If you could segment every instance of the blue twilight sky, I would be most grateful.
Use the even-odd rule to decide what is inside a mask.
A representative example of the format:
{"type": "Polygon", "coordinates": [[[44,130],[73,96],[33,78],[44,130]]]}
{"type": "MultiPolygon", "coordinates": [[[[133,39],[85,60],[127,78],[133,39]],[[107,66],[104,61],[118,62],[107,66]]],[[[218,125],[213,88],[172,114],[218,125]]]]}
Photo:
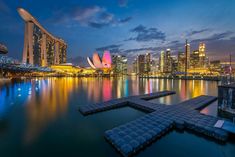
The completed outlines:
{"type": "Polygon", "coordinates": [[[22,7],[28,11],[50,32],[55,36],[63,38],[68,44],[68,58],[80,56],[84,57],[91,56],[94,51],[100,52],[107,49],[114,53],[126,54],[130,59],[134,57],[138,54],[150,52],[157,57],[161,49],[171,48],[174,54],[184,50],[184,43],[186,38],[191,42],[191,50],[196,50],[200,41],[206,42],[207,53],[211,60],[217,59],[228,60],[229,53],[235,54],[235,0],[0,0],[0,42],[6,45],[9,50],[9,56],[19,59],[22,58],[24,23],[16,10],[18,7],[22,7]]]}

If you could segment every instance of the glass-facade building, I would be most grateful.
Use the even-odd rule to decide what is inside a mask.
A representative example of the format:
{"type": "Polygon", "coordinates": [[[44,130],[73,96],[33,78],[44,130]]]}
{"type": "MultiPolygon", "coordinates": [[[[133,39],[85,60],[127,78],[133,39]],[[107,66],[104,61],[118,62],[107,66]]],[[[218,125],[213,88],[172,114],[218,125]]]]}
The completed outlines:
{"type": "Polygon", "coordinates": [[[116,74],[127,74],[127,60],[126,56],[120,55],[113,55],[112,57],[112,61],[113,73],[116,74]]]}

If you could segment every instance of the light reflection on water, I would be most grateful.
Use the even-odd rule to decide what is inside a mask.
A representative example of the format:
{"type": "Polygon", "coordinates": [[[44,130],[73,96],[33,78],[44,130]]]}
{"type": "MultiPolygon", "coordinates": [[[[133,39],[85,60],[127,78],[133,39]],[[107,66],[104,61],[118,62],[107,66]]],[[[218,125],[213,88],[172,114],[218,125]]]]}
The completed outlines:
{"type": "MultiPolygon", "coordinates": [[[[77,106],[109,100],[113,98],[118,98],[133,95],[148,93],[165,90],[173,90],[178,93],[175,95],[153,100],[150,102],[159,102],[169,104],[175,104],[181,101],[204,94],[217,96],[217,82],[215,82],[196,80],[187,81],[181,80],[147,79],[138,79],[135,77],[126,78],[121,78],[38,78],[21,81],[14,81],[10,83],[0,85],[0,118],[5,119],[10,123],[12,117],[21,119],[15,127],[20,126],[19,130],[8,131],[8,134],[14,134],[18,131],[22,139],[22,144],[31,145],[40,139],[47,140],[47,138],[43,136],[46,130],[50,129],[52,127],[52,130],[57,131],[51,124],[66,125],[72,125],[68,127],[79,125],[85,121],[77,110],[77,106]],[[72,119],[71,116],[75,116],[72,119]]],[[[143,114],[134,111],[133,114],[126,114],[128,111],[116,111],[121,114],[122,120],[138,117],[143,114]]],[[[216,115],[216,104],[213,104],[212,107],[205,108],[202,112],[208,114],[216,115]]],[[[109,126],[104,126],[101,130],[107,130],[109,126]]],[[[102,133],[97,132],[97,136],[102,136],[102,133]]],[[[73,136],[78,136],[73,131],[73,136]]],[[[60,126],[59,129],[66,129],[60,126]]],[[[93,121],[89,121],[89,123],[93,123],[93,121]]],[[[0,140],[1,138],[1,130],[0,132],[0,140]]],[[[115,122],[110,122],[110,125],[115,122]]],[[[42,148],[42,145],[37,146],[42,148]]],[[[98,155],[103,156],[103,153],[98,155]]]]}
{"type": "MultiPolygon", "coordinates": [[[[2,117],[10,106],[15,104],[26,105],[27,123],[26,141],[30,141],[35,136],[40,133],[41,128],[44,128],[49,123],[56,119],[57,117],[62,116],[67,113],[70,98],[71,94],[76,94],[82,91],[87,93],[87,97],[82,99],[87,99],[88,102],[93,102],[106,101],[114,98],[118,98],[130,95],[135,95],[157,91],[166,90],[176,90],[180,98],[176,98],[169,96],[160,99],[152,100],[153,102],[160,101],[161,103],[172,104],[177,102],[204,94],[216,95],[218,91],[214,90],[208,91],[208,89],[216,89],[217,84],[216,82],[198,81],[171,80],[157,79],[137,79],[134,77],[129,78],[131,79],[121,78],[113,79],[115,78],[85,78],[81,79],[77,78],[61,78],[33,79],[26,81],[10,84],[3,85],[1,88],[0,107],[0,113],[2,117]]],[[[79,105],[79,98],[78,103],[79,105]]]]}

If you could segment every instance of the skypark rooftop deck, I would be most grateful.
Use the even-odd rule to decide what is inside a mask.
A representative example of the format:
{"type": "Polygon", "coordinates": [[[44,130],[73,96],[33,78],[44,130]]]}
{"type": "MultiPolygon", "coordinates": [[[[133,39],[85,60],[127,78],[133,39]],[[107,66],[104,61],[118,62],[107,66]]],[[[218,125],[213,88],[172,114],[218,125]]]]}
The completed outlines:
{"type": "Polygon", "coordinates": [[[149,113],[149,114],[132,121],[120,126],[114,128],[105,132],[105,139],[114,146],[114,148],[124,156],[130,156],[134,154],[140,150],[145,148],[149,144],[155,141],[174,128],[182,130],[187,129],[191,130],[196,133],[198,133],[219,141],[225,142],[229,136],[229,132],[234,133],[235,132],[229,131],[235,129],[235,125],[227,121],[225,126],[218,127],[217,123],[220,123],[220,119],[216,117],[205,115],[200,113],[200,110],[214,101],[217,100],[217,97],[211,96],[207,96],[203,95],[174,105],[156,104],[145,101],[146,100],[157,98],[176,93],[172,91],[163,91],[144,95],[136,96],[132,96],[124,98],[112,100],[103,103],[92,105],[84,106],[80,108],[80,112],[85,115],[115,108],[127,106],[133,107],[149,113]]]}

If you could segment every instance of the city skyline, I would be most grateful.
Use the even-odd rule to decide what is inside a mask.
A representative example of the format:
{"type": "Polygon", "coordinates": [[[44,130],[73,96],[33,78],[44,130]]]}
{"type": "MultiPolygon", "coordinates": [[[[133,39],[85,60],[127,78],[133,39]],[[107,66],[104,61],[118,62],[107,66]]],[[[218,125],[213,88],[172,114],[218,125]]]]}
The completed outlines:
{"type": "Polygon", "coordinates": [[[223,157],[233,157],[235,153],[235,78],[235,11],[235,0],[87,0],[0,0],[0,152],[3,157],[49,157],[53,156],[60,157],[75,156],[84,157],[115,157],[119,156],[128,157],[153,157],[157,156],[172,157],[206,157],[210,156],[223,157]]]}
{"type": "Polygon", "coordinates": [[[219,59],[224,60],[229,60],[228,54],[234,54],[234,48],[235,36],[232,29],[235,25],[235,23],[231,20],[235,12],[232,8],[232,2],[211,1],[209,0],[207,2],[201,1],[174,1],[169,6],[169,1],[149,1],[149,4],[142,6],[140,1],[122,0],[110,2],[98,1],[79,1],[81,2],[69,1],[65,3],[59,1],[57,5],[50,1],[30,2],[23,1],[17,2],[0,0],[0,12],[1,22],[6,24],[0,26],[1,37],[0,42],[4,43],[9,48],[9,55],[21,60],[23,49],[23,33],[24,25],[16,10],[19,6],[26,9],[35,16],[42,25],[51,33],[64,39],[68,46],[68,58],[74,58],[78,56],[86,57],[92,55],[94,51],[101,52],[108,49],[112,53],[118,53],[125,55],[129,58],[133,58],[138,54],[144,54],[148,52],[156,56],[160,56],[160,51],[171,48],[173,54],[177,54],[180,51],[184,51],[184,43],[186,38],[188,39],[192,50],[197,50],[199,42],[204,42],[207,46],[206,50],[209,57],[213,60],[219,59]],[[40,9],[41,6],[45,9],[40,9]]]}

